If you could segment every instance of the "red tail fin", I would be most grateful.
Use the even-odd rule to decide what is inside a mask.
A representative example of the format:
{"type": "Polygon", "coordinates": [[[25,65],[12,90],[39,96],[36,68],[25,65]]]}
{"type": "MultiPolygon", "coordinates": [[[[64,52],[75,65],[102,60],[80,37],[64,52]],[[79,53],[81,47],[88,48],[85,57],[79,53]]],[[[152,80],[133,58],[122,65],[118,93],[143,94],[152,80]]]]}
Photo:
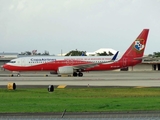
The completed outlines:
{"type": "Polygon", "coordinates": [[[136,39],[127,50],[122,57],[121,60],[126,61],[126,60],[130,60],[131,62],[129,63],[134,62],[132,65],[134,65],[140,63],[142,59],[136,60],[138,58],[142,58],[143,56],[146,45],[148,35],[149,31],[149,29],[144,29],[136,39]]]}

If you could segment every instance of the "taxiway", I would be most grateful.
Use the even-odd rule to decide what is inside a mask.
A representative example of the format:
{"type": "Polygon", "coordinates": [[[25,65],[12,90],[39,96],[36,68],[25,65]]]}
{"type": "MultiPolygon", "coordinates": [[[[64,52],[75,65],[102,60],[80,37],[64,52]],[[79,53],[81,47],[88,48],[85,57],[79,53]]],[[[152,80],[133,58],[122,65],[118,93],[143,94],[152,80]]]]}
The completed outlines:
{"type": "Polygon", "coordinates": [[[32,74],[21,74],[21,76],[19,77],[10,77],[8,73],[6,74],[5,72],[1,73],[0,74],[0,85],[6,85],[10,82],[13,82],[17,84],[15,85],[32,85],[36,86],[41,85],[52,85],[59,86],[57,85],[76,86],[119,86],[144,87],[160,87],[160,73],[157,71],[148,71],[138,72],[134,72],[126,71],[128,72],[116,71],[102,71],[100,72],[94,72],[84,73],[84,77],[57,77],[57,75],[50,75],[47,77],[43,76],[45,75],[40,73],[32,74]]]}

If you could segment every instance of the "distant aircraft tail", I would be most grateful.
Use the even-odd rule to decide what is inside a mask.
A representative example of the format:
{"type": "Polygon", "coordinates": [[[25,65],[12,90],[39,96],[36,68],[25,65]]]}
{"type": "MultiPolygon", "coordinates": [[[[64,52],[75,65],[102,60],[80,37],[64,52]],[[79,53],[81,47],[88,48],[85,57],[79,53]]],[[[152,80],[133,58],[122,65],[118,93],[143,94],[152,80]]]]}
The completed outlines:
{"type": "Polygon", "coordinates": [[[141,62],[143,58],[144,51],[146,46],[147,39],[149,31],[149,29],[143,29],[143,30],[133,43],[131,45],[124,54],[120,60],[123,64],[124,68],[126,66],[133,66],[139,63],[141,63],[141,62]]]}

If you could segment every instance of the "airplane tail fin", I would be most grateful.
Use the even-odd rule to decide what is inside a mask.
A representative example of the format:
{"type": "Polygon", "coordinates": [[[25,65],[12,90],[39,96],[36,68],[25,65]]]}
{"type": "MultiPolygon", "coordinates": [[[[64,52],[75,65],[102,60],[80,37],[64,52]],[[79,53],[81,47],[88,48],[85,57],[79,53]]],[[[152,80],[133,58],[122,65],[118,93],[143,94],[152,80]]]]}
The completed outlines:
{"type": "Polygon", "coordinates": [[[134,62],[133,66],[134,65],[140,63],[142,61],[144,52],[146,45],[148,35],[149,31],[149,29],[143,29],[143,30],[136,39],[127,50],[124,54],[120,60],[124,61],[128,60],[132,62],[132,63],[134,62]]]}

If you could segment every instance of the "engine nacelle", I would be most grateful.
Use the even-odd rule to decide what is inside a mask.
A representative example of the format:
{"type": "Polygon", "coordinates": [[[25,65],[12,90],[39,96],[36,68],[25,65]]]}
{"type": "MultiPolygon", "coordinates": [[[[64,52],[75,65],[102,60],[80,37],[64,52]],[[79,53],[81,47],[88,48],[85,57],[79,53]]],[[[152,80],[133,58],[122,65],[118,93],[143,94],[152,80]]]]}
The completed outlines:
{"type": "Polygon", "coordinates": [[[65,74],[73,74],[74,71],[72,66],[66,66],[62,67],[59,67],[58,70],[58,74],[62,74],[60,75],[65,74]]]}

